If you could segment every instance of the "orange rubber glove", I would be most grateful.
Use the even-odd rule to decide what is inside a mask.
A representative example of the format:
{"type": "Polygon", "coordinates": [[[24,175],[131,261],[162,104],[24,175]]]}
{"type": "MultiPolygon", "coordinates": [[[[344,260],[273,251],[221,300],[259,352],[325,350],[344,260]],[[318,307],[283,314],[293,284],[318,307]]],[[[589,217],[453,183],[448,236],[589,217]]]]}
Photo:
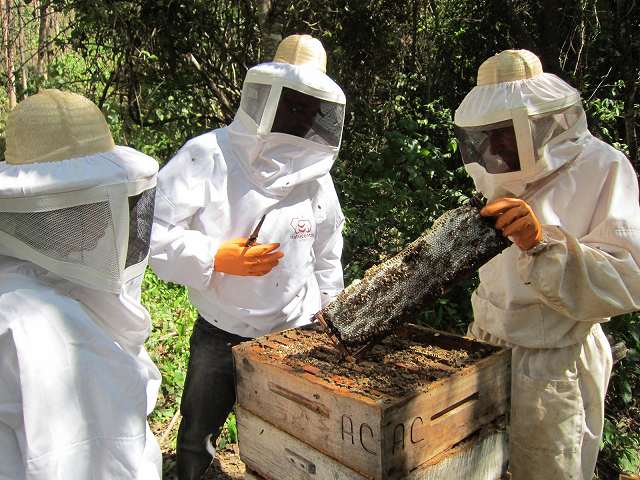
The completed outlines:
{"type": "Polygon", "coordinates": [[[495,227],[501,231],[504,237],[508,237],[523,251],[529,250],[539,244],[542,240],[542,227],[538,219],[528,204],[523,200],[515,198],[500,198],[487,204],[479,213],[483,216],[497,217],[495,227]]]}
{"type": "Polygon", "coordinates": [[[243,255],[247,238],[238,237],[222,243],[216,253],[214,263],[214,271],[241,276],[261,276],[270,272],[278,263],[279,259],[285,255],[281,252],[274,252],[280,245],[279,243],[259,244],[249,247],[243,255]]]}

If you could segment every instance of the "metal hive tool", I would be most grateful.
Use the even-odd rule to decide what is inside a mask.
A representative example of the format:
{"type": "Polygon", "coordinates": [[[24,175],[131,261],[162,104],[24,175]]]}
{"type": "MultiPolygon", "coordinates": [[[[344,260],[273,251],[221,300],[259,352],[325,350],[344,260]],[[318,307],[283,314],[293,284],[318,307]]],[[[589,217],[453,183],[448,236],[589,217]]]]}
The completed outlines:
{"type": "Polygon", "coordinates": [[[331,302],[315,315],[315,319],[322,324],[336,346],[349,356],[357,357],[383,338],[392,333],[394,329],[439,298],[460,281],[472,273],[511,244],[493,225],[493,220],[480,216],[479,211],[483,201],[475,198],[465,205],[446,212],[434,222],[431,228],[393,257],[367,270],[361,280],[354,281],[331,302]]]}

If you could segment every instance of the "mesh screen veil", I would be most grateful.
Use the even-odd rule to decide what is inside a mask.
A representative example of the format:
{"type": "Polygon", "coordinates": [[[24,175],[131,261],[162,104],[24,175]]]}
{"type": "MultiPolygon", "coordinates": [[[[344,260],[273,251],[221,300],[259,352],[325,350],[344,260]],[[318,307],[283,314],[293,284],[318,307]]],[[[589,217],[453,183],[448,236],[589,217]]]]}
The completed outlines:
{"type": "Polygon", "coordinates": [[[580,119],[583,114],[583,109],[580,103],[563,110],[542,114],[530,117],[530,121],[534,150],[534,154],[536,161],[540,160],[544,147],[554,140],[553,139],[561,135],[568,130],[580,119]]]}
{"type": "Polygon", "coordinates": [[[129,197],[130,217],[129,238],[125,268],[139,263],[145,260],[149,252],[154,208],[155,194],[156,189],[152,188],[136,196],[129,197]]]}
{"type": "Polygon", "coordinates": [[[42,254],[59,261],[88,266],[117,278],[119,271],[113,220],[108,202],[99,202],[50,211],[22,213],[0,212],[0,230],[8,234],[42,254]],[[98,248],[99,243],[110,248],[98,248]]]}
{"type": "MultiPolygon", "coordinates": [[[[322,144],[333,146],[338,146],[340,142],[344,120],[345,108],[344,104],[323,100],[287,87],[283,87],[277,106],[271,130],[272,132],[289,134],[310,140],[322,144]]],[[[257,125],[261,123],[271,89],[270,85],[248,82],[244,84],[241,102],[241,109],[254,120],[257,125]]]]}
{"type": "Polygon", "coordinates": [[[320,110],[314,119],[313,126],[306,137],[319,143],[324,143],[333,146],[339,146],[343,127],[345,109],[345,105],[329,102],[323,102],[320,107],[320,110]]]}
{"type": "Polygon", "coordinates": [[[362,280],[352,283],[315,316],[324,324],[343,346],[355,349],[374,342],[388,335],[400,324],[413,319],[412,315],[424,309],[462,279],[473,273],[481,266],[511,244],[493,226],[491,221],[479,215],[479,202],[473,202],[447,212],[437,219],[433,226],[398,254],[381,264],[373,267],[366,272],[362,280]]]}
{"type": "Polygon", "coordinates": [[[263,113],[270,93],[271,87],[270,85],[255,83],[250,83],[248,82],[244,84],[241,100],[241,109],[253,119],[258,126],[261,122],[263,113]]]}
{"type": "MultiPolygon", "coordinates": [[[[488,173],[494,174],[519,171],[521,167],[518,157],[518,149],[515,138],[516,134],[511,119],[493,124],[474,127],[455,127],[462,157],[465,164],[477,163],[484,167],[488,173]]],[[[546,113],[529,117],[529,124],[531,133],[533,149],[533,156],[535,163],[544,158],[544,147],[571,128],[579,119],[583,113],[581,105],[577,104],[560,111],[546,113]]]]}
{"type": "Polygon", "coordinates": [[[484,167],[488,173],[504,173],[520,170],[515,133],[512,120],[487,126],[467,128],[455,127],[456,135],[459,141],[459,146],[464,164],[477,163],[484,167]],[[511,143],[512,157],[507,162],[499,153],[505,148],[504,143],[511,143]]]}

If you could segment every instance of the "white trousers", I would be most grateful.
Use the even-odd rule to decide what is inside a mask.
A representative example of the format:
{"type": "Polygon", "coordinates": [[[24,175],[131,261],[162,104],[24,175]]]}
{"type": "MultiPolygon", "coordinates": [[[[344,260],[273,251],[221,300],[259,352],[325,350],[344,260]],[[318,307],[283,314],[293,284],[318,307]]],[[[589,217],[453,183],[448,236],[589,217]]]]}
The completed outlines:
{"type": "Polygon", "coordinates": [[[509,345],[472,325],[468,334],[486,342],[512,348],[511,407],[510,430],[510,469],[513,480],[592,480],[603,430],[605,396],[612,366],[612,359],[610,346],[599,324],[594,325],[582,343],[557,349],[533,349],[509,345]]]}

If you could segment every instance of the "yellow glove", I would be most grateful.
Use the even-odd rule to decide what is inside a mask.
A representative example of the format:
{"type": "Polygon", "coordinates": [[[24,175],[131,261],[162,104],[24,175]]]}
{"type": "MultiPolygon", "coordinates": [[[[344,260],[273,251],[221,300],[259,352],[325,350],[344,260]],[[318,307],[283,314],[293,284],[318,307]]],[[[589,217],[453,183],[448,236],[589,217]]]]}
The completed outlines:
{"type": "Polygon", "coordinates": [[[274,252],[280,245],[279,243],[259,244],[249,247],[243,255],[247,238],[238,237],[222,243],[216,253],[214,263],[214,271],[241,276],[261,276],[270,272],[278,263],[279,259],[285,255],[281,252],[274,252]]]}
{"type": "Polygon", "coordinates": [[[529,250],[539,244],[542,240],[542,227],[538,219],[528,204],[523,200],[515,198],[500,198],[487,204],[479,213],[484,216],[498,217],[495,223],[495,227],[502,232],[503,236],[508,237],[523,251],[529,250]]]}

